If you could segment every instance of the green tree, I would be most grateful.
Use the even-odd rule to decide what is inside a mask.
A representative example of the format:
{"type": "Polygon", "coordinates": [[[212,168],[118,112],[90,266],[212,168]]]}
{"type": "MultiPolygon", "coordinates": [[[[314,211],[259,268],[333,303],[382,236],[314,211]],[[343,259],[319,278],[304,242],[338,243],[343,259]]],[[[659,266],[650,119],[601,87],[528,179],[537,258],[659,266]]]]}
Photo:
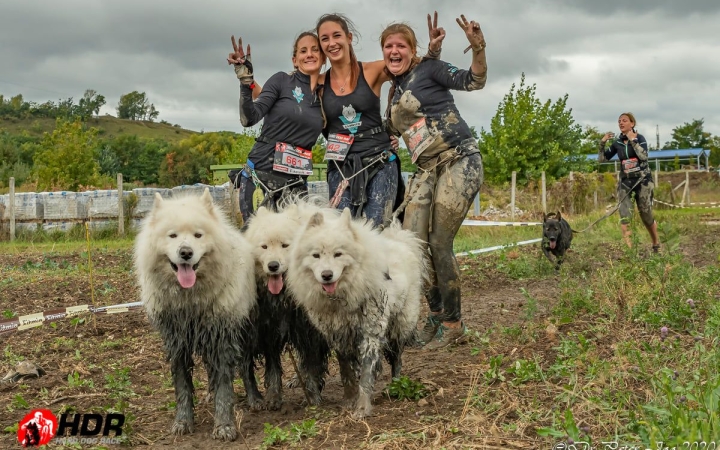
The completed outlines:
{"type": "Polygon", "coordinates": [[[601,139],[605,133],[599,131],[596,127],[586,126],[583,131],[581,139],[582,153],[585,154],[597,154],[598,150],[598,144],[601,139]]]}
{"type": "Polygon", "coordinates": [[[98,115],[101,107],[106,104],[105,97],[99,94],[95,91],[91,89],[85,91],[83,97],[79,101],[78,105],[79,115],[83,120],[87,120],[91,118],[93,114],[98,115]]]}
{"type": "Polygon", "coordinates": [[[134,91],[127,94],[122,95],[118,104],[117,109],[118,118],[134,120],[146,120],[153,121],[159,114],[153,104],[149,103],[145,92],[134,91]]]}
{"type": "Polygon", "coordinates": [[[717,168],[720,167],[720,136],[713,136],[706,148],[710,151],[709,160],[709,164],[713,167],[717,168]]]}
{"type": "Polygon", "coordinates": [[[693,121],[673,128],[671,141],[665,143],[664,148],[676,149],[699,148],[708,148],[708,145],[711,143],[712,137],[711,133],[704,131],[704,119],[693,119],[693,121]]]}
{"type": "Polygon", "coordinates": [[[575,122],[572,116],[572,109],[567,108],[568,94],[552,103],[549,99],[543,103],[536,97],[536,85],[526,86],[524,72],[518,87],[513,83],[509,92],[504,98],[491,122],[490,131],[481,129],[479,147],[484,159],[485,177],[490,183],[503,183],[510,180],[512,171],[517,171],[518,184],[525,184],[532,179],[539,179],[543,170],[549,180],[565,176],[569,171],[586,169],[589,165],[583,153],[582,139],[583,133],[581,126],[575,122]]]}
{"type": "Polygon", "coordinates": [[[48,190],[52,189],[77,190],[82,185],[90,185],[96,178],[99,172],[99,166],[95,158],[95,153],[98,146],[97,136],[98,130],[94,128],[85,129],[82,122],[78,120],[71,122],[58,119],[55,130],[51,134],[46,133],[41,143],[41,150],[35,154],[34,163],[39,189],[48,190]]]}

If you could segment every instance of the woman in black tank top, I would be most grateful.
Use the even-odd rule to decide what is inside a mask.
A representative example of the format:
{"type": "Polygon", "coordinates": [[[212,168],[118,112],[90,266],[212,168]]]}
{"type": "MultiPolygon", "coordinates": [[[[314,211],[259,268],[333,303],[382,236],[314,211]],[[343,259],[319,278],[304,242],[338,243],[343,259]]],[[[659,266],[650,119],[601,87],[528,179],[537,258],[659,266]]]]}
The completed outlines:
{"type": "Polygon", "coordinates": [[[328,182],[332,205],[342,209],[350,207],[355,217],[363,215],[376,226],[383,223],[403,198],[397,194],[400,177],[400,163],[391,145],[391,141],[383,123],[380,107],[380,90],[383,83],[389,80],[382,61],[364,63],[358,62],[351,44],[352,36],[346,18],[336,14],[321,16],[316,27],[322,50],[332,66],[325,74],[322,98],[327,125],[323,133],[328,140],[326,159],[328,163],[328,182]]]}

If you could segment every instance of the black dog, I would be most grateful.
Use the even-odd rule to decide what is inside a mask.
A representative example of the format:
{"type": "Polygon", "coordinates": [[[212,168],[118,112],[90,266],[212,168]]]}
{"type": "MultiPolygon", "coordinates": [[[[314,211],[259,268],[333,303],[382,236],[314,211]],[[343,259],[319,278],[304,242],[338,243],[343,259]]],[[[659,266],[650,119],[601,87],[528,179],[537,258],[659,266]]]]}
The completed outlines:
{"type": "Polygon", "coordinates": [[[563,262],[566,251],[570,248],[573,236],[573,233],[569,224],[566,220],[562,218],[560,212],[555,213],[545,214],[543,224],[542,249],[545,255],[551,263],[555,264],[555,270],[559,271],[560,267],[563,262]],[[555,262],[549,254],[555,255],[555,262]]]}
{"type": "Polygon", "coordinates": [[[299,368],[305,385],[305,390],[312,405],[318,405],[322,399],[321,395],[324,385],[324,378],[328,369],[329,347],[325,339],[309,320],[305,311],[292,300],[284,287],[279,294],[273,294],[263,285],[258,282],[258,304],[251,314],[252,331],[250,350],[243,355],[240,370],[247,396],[247,401],[250,408],[256,410],[266,409],[271,410],[278,410],[282,403],[282,375],[281,356],[287,343],[297,352],[299,368]],[[255,358],[265,357],[265,399],[259,392],[255,376],[255,358]]]}

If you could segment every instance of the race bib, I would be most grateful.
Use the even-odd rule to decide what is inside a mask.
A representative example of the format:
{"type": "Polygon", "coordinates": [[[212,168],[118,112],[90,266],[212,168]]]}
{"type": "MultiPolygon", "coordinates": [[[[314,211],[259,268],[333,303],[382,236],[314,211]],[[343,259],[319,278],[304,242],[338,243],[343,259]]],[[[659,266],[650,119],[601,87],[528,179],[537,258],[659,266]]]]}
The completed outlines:
{"type": "Polygon", "coordinates": [[[312,151],[303,149],[286,143],[278,142],[275,148],[273,170],[285,173],[299,175],[312,175],[312,151]]]}
{"type": "Polygon", "coordinates": [[[640,170],[639,164],[639,160],[636,158],[631,158],[622,161],[623,171],[626,173],[631,173],[636,172],[640,170]]]}
{"type": "Polygon", "coordinates": [[[432,144],[434,140],[434,136],[430,132],[426,123],[426,119],[423,117],[412,125],[403,135],[406,144],[411,155],[412,163],[415,163],[420,154],[432,144]]]}
{"type": "Polygon", "coordinates": [[[354,140],[354,136],[334,133],[335,134],[329,134],[324,160],[329,160],[344,161],[354,140]]]}

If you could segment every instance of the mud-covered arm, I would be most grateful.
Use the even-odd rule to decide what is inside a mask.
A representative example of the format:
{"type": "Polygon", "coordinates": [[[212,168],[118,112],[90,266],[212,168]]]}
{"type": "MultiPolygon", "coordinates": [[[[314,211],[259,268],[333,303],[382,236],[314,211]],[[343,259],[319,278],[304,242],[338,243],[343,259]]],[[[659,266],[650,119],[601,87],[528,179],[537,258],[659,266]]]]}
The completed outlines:
{"type": "Polygon", "coordinates": [[[250,127],[261,121],[278,99],[281,89],[280,85],[281,81],[282,73],[279,73],[270,78],[255,101],[253,101],[253,91],[247,84],[240,84],[240,99],[239,104],[241,124],[245,127],[250,127]]]}
{"type": "Polygon", "coordinates": [[[483,33],[478,22],[473,20],[469,21],[463,15],[455,20],[465,33],[470,45],[465,49],[465,53],[471,49],[472,51],[472,61],[470,69],[470,73],[473,79],[467,90],[474,90],[481,89],[485,86],[487,79],[487,64],[485,51],[486,43],[483,33]]]}
{"type": "Polygon", "coordinates": [[[637,138],[629,141],[631,144],[639,160],[644,161],[648,161],[648,147],[646,139],[641,135],[637,135],[637,138]]]}
{"type": "Polygon", "coordinates": [[[425,62],[431,78],[440,85],[446,88],[455,90],[470,91],[481,89],[485,86],[486,77],[479,77],[470,70],[461,69],[449,63],[439,60],[425,62]]]}

